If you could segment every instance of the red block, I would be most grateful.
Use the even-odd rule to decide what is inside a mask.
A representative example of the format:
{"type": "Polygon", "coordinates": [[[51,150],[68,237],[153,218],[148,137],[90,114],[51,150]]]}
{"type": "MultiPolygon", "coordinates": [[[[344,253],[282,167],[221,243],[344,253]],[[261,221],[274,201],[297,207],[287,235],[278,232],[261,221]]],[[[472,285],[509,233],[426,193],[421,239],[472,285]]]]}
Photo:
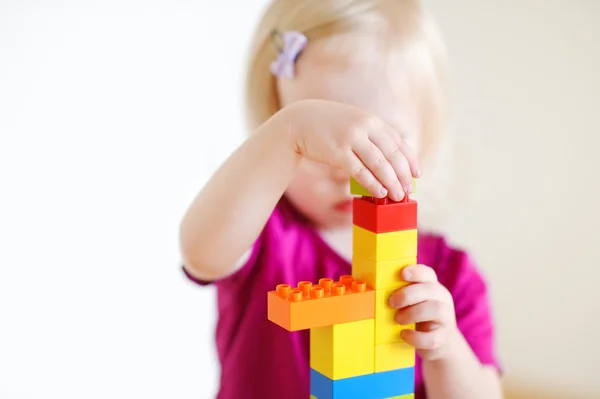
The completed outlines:
{"type": "Polygon", "coordinates": [[[417,229],[417,203],[413,200],[394,202],[389,199],[375,199],[371,197],[353,198],[353,224],[360,227],[375,233],[383,233],[396,231],[417,229]]]}

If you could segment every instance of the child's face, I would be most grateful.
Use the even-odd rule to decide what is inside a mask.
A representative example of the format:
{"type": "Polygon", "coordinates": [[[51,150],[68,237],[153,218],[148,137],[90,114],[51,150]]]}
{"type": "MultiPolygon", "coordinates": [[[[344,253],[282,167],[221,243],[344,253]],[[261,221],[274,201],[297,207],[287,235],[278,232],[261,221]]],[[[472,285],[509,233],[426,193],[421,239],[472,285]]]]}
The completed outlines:
{"type": "MultiPolygon", "coordinates": [[[[303,99],[325,99],[346,103],[368,110],[392,125],[402,132],[414,151],[418,153],[420,141],[416,132],[418,124],[414,105],[409,99],[408,85],[404,83],[402,68],[398,66],[398,72],[392,81],[388,78],[390,62],[364,58],[359,61],[352,61],[345,55],[327,53],[319,42],[309,43],[296,65],[296,77],[292,80],[281,79],[278,83],[279,94],[282,107],[303,99]]],[[[305,160],[301,165],[295,178],[286,191],[287,196],[294,205],[314,223],[324,228],[346,227],[351,225],[352,219],[351,195],[349,189],[349,176],[343,171],[324,165],[305,160]]]]}

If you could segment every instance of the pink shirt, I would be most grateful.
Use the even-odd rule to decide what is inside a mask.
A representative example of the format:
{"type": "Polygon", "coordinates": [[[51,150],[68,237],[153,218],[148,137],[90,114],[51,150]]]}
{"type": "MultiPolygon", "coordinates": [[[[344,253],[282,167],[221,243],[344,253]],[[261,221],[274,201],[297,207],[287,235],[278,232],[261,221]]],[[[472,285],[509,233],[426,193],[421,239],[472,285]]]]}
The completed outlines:
{"type": "MultiPolygon", "coordinates": [[[[267,293],[281,283],[295,284],[303,280],[316,282],[321,277],[337,278],[341,275],[351,274],[351,264],[332,249],[323,239],[292,207],[286,199],[281,200],[255,244],[250,257],[243,267],[231,276],[214,283],[217,288],[219,317],[216,330],[216,344],[221,367],[220,388],[217,399],[264,398],[308,399],[309,395],[309,331],[288,332],[267,319],[267,293]]],[[[440,282],[446,286],[453,295],[458,326],[482,363],[499,367],[494,346],[494,329],[485,281],[465,252],[450,247],[441,236],[420,234],[418,242],[418,262],[434,268],[440,282]]],[[[426,399],[418,356],[415,371],[415,399],[426,399]]],[[[187,276],[198,284],[206,285],[211,283],[195,279],[184,270],[187,276]]]]}

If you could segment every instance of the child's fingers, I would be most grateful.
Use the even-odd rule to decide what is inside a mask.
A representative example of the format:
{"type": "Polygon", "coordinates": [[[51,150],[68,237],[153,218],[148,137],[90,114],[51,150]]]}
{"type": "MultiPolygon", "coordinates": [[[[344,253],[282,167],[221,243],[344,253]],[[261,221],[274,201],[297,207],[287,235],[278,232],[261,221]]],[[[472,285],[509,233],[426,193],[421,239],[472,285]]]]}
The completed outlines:
{"type": "Polygon", "coordinates": [[[404,156],[408,164],[410,171],[411,177],[420,177],[421,173],[417,155],[413,150],[408,144],[408,142],[404,139],[402,134],[393,126],[389,124],[384,122],[383,124],[384,128],[384,134],[391,138],[404,156]]]}
{"type": "Polygon", "coordinates": [[[363,162],[353,151],[347,151],[342,156],[341,163],[350,175],[360,184],[370,192],[375,197],[383,198],[388,195],[388,191],[363,162]]]}
{"type": "Polygon", "coordinates": [[[403,308],[396,312],[395,319],[398,324],[403,325],[407,325],[425,322],[436,322],[445,325],[450,321],[453,310],[451,305],[446,302],[439,300],[430,300],[406,307],[403,308]]]}
{"type": "Polygon", "coordinates": [[[370,134],[370,139],[379,149],[390,163],[395,172],[397,178],[400,182],[402,187],[402,192],[398,192],[396,196],[392,197],[393,200],[399,201],[404,197],[405,193],[412,193],[412,182],[411,169],[408,161],[405,155],[392,136],[384,132],[378,131],[378,132],[370,134]]]}
{"type": "Polygon", "coordinates": [[[402,271],[402,277],[405,281],[413,283],[421,283],[434,282],[438,281],[437,276],[434,270],[430,267],[426,265],[420,264],[406,266],[402,271]]]}
{"type": "Polygon", "coordinates": [[[364,164],[387,190],[389,195],[393,200],[400,201],[404,196],[404,191],[398,178],[396,172],[385,155],[372,141],[365,137],[353,145],[353,150],[364,164]]]}
{"type": "Polygon", "coordinates": [[[432,350],[438,348],[443,345],[447,338],[448,330],[443,328],[436,328],[429,331],[420,331],[408,329],[402,331],[401,335],[405,342],[419,350],[432,350]]]}
{"type": "Polygon", "coordinates": [[[409,145],[407,141],[403,139],[401,135],[394,131],[391,135],[395,141],[396,145],[400,150],[406,159],[408,163],[412,177],[420,177],[421,173],[420,166],[417,155],[409,145]]]}
{"type": "Polygon", "coordinates": [[[387,301],[391,307],[399,309],[427,301],[439,301],[448,303],[452,303],[450,294],[444,287],[437,283],[425,283],[413,284],[402,288],[392,293],[387,301]]]}

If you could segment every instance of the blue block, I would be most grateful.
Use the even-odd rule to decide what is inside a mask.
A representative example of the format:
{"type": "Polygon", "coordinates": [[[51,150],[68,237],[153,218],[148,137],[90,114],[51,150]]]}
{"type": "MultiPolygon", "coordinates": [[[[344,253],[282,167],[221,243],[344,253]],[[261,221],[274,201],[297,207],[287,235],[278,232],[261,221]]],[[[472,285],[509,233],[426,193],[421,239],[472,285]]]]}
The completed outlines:
{"type": "Polygon", "coordinates": [[[310,393],[320,399],[381,399],[413,393],[414,393],[414,380],[415,376],[414,367],[400,369],[335,380],[334,381],[313,369],[311,369],[310,380],[310,393]]]}

